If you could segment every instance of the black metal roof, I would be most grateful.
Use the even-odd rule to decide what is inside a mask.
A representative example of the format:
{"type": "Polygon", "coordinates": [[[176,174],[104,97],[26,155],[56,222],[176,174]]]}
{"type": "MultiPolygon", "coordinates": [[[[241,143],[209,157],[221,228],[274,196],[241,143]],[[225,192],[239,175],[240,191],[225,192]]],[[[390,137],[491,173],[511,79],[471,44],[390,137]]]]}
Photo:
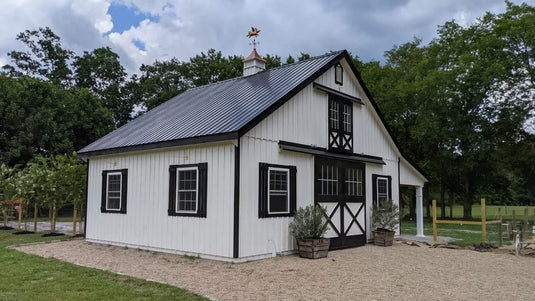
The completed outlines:
{"type": "Polygon", "coordinates": [[[87,146],[81,149],[78,154],[85,157],[87,156],[195,143],[237,138],[241,131],[251,128],[262,119],[273,111],[311,82],[346,55],[347,51],[339,51],[260,72],[251,76],[235,78],[191,89],[169,100],[87,146]]]}

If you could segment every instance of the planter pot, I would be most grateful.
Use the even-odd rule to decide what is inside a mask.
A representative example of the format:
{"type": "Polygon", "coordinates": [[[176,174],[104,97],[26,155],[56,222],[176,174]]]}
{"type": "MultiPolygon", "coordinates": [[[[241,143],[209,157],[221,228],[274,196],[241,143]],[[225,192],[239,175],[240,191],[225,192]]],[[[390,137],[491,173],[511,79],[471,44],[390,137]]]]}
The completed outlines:
{"type": "Polygon", "coordinates": [[[328,257],[327,256],[330,244],[330,238],[321,238],[323,239],[306,240],[298,241],[298,248],[300,257],[304,258],[315,259],[328,257]]]}
{"type": "Polygon", "coordinates": [[[374,238],[374,244],[378,246],[392,246],[395,232],[390,230],[383,229],[379,229],[374,231],[373,230],[374,238]]]}

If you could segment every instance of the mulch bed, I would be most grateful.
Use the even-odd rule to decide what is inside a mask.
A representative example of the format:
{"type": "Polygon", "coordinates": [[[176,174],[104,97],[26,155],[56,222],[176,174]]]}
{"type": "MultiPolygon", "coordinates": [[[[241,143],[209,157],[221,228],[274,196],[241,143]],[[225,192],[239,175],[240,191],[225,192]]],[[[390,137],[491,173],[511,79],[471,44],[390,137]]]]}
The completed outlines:
{"type": "Polygon", "coordinates": [[[49,237],[62,236],[66,235],[64,233],[60,233],[54,232],[56,233],[47,233],[42,235],[42,237],[49,237]]]}
{"type": "Polygon", "coordinates": [[[4,226],[0,226],[0,230],[12,230],[13,228],[14,227],[4,226]]]}
{"type": "Polygon", "coordinates": [[[77,234],[72,237],[76,238],[81,237],[85,237],[85,234],[77,234]]]}
{"type": "Polygon", "coordinates": [[[22,230],[24,231],[20,231],[12,233],[14,235],[19,235],[30,234],[34,234],[34,232],[30,231],[26,231],[22,230]]]}

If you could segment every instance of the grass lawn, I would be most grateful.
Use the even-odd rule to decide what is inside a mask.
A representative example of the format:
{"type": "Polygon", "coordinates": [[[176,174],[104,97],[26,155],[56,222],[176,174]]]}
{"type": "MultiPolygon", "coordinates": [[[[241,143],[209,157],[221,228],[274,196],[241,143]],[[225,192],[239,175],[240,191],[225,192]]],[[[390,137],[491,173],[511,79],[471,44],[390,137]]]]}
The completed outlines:
{"type": "Polygon", "coordinates": [[[202,297],[176,287],[171,286],[120,275],[96,269],[82,267],[54,259],[47,259],[34,255],[30,255],[5,248],[11,245],[59,239],[58,237],[42,238],[41,234],[13,235],[13,230],[0,230],[0,301],[21,300],[208,300],[202,297]]]}
{"type": "MultiPolygon", "coordinates": [[[[445,236],[460,239],[451,243],[463,246],[471,246],[482,242],[481,226],[473,225],[463,225],[443,224],[439,224],[437,230],[438,236],[445,236]]],[[[498,232],[497,225],[487,225],[487,242],[497,246],[498,243],[498,232]]],[[[402,234],[416,234],[416,221],[402,221],[401,230],[402,234]]],[[[424,235],[429,236],[433,236],[432,221],[424,221],[424,235]]],[[[503,242],[505,244],[511,243],[504,237],[503,242]]]]}

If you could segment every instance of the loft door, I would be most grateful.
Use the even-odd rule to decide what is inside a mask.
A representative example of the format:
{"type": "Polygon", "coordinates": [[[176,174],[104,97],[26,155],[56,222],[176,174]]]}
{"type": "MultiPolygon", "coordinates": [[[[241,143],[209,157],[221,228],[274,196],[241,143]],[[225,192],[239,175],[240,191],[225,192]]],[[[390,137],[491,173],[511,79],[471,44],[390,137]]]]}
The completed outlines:
{"type": "Polygon", "coordinates": [[[365,163],[336,160],[319,157],[315,157],[315,203],[320,205],[326,208],[326,215],[329,225],[329,229],[325,236],[331,239],[331,249],[337,249],[364,245],[366,241],[365,216],[365,163]]]}

